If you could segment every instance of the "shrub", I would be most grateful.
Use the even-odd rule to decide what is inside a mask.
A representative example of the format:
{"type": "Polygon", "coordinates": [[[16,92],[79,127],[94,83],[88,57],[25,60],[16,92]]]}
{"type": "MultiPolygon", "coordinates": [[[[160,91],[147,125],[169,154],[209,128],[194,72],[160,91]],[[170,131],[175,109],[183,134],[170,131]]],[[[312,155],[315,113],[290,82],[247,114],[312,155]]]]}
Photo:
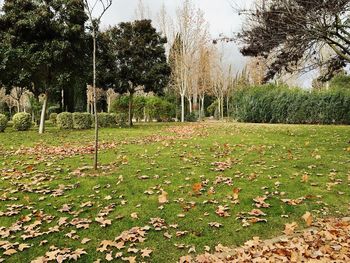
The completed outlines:
{"type": "Polygon", "coordinates": [[[115,120],[118,125],[122,127],[123,127],[127,126],[128,118],[128,114],[126,113],[117,113],[115,116],[115,120]]]}
{"type": "Polygon", "coordinates": [[[13,127],[18,131],[24,131],[28,130],[31,126],[32,124],[31,116],[29,113],[19,112],[21,113],[16,113],[13,117],[13,127]]]}
{"type": "Polygon", "coordinates": [[[49,116],[53,113],[57,113],[58,114],[60,112],[61,108],[59,105],[55,105],[48,107],[47,112],[49,116]]]}
{"type": "Polygon", "coordinates": [[[98,119],[99,127],[111,127],[115,126],[116,122],[116,115],[111,113],[98,113],[98,119]]]}
{"type": "Polygon", "coordinates": [[[233,97],[232,111],[235,118],[239,121],[245,122],[268,123],[281,123],[304,124],[350,124],[350,90],[335,88],[329,90],[317,91],[309,91],[296,88],[291,89],[283,86],[276,86],[270,84],[236,91],[233,97]]]}
{"type": "Polygon", "coordinates": [[[0,132],[4,132],[4,130],[5,130],[7,126],[8,120],[6,116],[7,115],[1,114],[0,115],[0,132]]]}
{"type": "Polygon", "coordinates": [[[49,117],[49,119],[55,126],[57,122],[57,115],[59,114],[55,113],[51,113],[49,117]]]}
{"type": "Polygon", "coordinates": [[[196,122],[198,119],[197,114],[194,112],[186,114],[185,119],[186,122],[196,122]]]}
{"type": "Polygon", "coordinates": [[[168,101],[156,96],[152,97],[148,97],[146,101],[145,110],[149,120],[151,120],[155,119],[159,121],[169,121],[175,114],[175,105],[169,102],[168,101]]]}
{"type": "Polygon", "coordinates": [[[76,112],[74,113],[73,114],[73,128],[76,129],[90,129],[92,125],[92,117],[90,113],[84,113],[76,112]]]}
{"type": "Polygon", "coordinates": [[[63,112],[57,115],[57,126],[61,129],[73,129],[73,118],[72,113],[67,112],[63,112]]]}

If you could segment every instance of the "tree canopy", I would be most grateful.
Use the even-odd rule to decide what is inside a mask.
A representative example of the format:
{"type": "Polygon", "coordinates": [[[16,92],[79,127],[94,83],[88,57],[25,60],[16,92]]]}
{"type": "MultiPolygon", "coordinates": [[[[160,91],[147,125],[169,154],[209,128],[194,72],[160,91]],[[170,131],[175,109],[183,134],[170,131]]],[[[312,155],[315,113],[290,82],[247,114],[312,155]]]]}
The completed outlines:
{"type": "MultiPolygon", "coordinates": [[[[166,38],[161,36],[152,25],[151,20],[135,20],[137,21],[120,23],[117,27],[110,28],[108,32],[113,43],[112,47],[115,54],[116,72],[116,76],[118,80],[117,90],[121,93],[130,93],[130,107],[132,107],[132,97],[135,92],[137,87],[143,86],[145,92],[153,92],[157,94],[161,93],[169,80],[170,69],[166,60],[165,49],[166,38]]],[[[132,125],[132,112],[129,113],[129,124],[132,125]]]]}
{"type": "Polygon", "coordinates": [[[346,0],[264,0],[262,3],[257,5],[255,10],[248,10],[243,12],[247,17],[246,25],[238,37],[243,44],[241,51],[243,55],[254,56],[262,56],[269,59],[268,68],[266,73],[265,80],[271,79],[278,73],[284,70],[288,72],[296,71],[296,69],[309,70],[322,66],[327,68],[323,75],[323,79],[326,80],[333,78],[333,73],[343,67],[350,62],[350,23],[348,18],[350,11],[350,2],[346,0]],[[326,57],[322,55],[325,48],[331,49],[330,54],[326,57]]]}

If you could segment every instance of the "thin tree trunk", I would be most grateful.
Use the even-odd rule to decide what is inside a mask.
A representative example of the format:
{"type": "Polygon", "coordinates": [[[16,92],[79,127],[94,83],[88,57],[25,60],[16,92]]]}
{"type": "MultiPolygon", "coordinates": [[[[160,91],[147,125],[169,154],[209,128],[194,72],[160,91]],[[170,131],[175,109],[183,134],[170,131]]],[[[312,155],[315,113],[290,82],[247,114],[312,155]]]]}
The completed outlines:
{"type": "Polygon", "coordinates": [[[132,127],[133,125],[132,118],[133,120],[133,94],[134,93],[130,92],[129,99],[129,117],[128,115],[129,119],[128,117],[129,121],[128,119],[129,123],[129,127],[132,127]]]}
{"type": "MultiPolygon", "coordinates": [[[[205,96],[203,94],[203,97],[201,99],[202,102],[201,111],[202,118],[206,117],[205,116],[204,101],[205,96]]],[[[201,103],[200,101],[199,103],[201,103]]]]}
{"type": "Polygon", "coordinates": [[[45,118],[47,106],[48,96],[47,92],[45,95],[43,104],[41,113],[39,129],[39,134],[43,134],[45,130],[45,118]]]}
{"type": "Polygon", "coordinates": [[[218,119],[222,118],[221,117],[221,101],[219,96],[217,100],[218,100],[218,119]]]}
{"type": "Polygon", "coordinates": [[[226,103],[227,117],[228,119],[230,117],[229,106],[229,96],[227,95],[226,99],[226,103]]]}
{"type": "Polygon", "coordinates": [[[184,122],[185,120],[185,97],[182,93],[181,95],[181,122],[184,122]]]}
{"type": "Polygon", "coordinates": [[[189,112],[192,113],[192,98],[190,97],[188,98],[189,106],[189,112]]]}
{"type": "Polygon", "coordinates": [[[62,107],[62,111],[65,111],[64,102],[64,89],[62,89],[61,92],[61,99],[62,107]]]}
{"type": "Polygon", "coordinates": [[[97,170],[98,166],[98,123],[97,104],[96,84],[96,36],[96,31],[94,28],[93,33],[93,85],[94,107],[95,127],[95,145],[94,164],[94,170],[97,170]]]}

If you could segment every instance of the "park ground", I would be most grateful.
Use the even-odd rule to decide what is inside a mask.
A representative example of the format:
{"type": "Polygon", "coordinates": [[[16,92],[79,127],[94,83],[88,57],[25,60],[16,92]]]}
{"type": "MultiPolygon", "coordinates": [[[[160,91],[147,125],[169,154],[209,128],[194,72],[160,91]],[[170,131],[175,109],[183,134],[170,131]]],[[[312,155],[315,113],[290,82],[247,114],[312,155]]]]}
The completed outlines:
{"type": "Polygon", "coordinates": [[[280,236],[289,227],[298,230],[309,227],[313,223],[302,217],[309,212],[315,222],[324,218],[341,218],[350,215],[350,126],[317,126],[222,123],[197,123],[193,124],[142,124],[130,129],[126,128],[100,129],[100,167],[98,173],[91,170],[93,154],[93,131],[62,131],[50,126],[45,134],[39,135],[36,130],[18,132],[8,129],[0,135],[0,169],[1,177],[0,200],[0,258],[6,262],[47,262],[50,258],[60,262],[77,259],[82,262],[145,262],[177,262],[182,256],[202,254],[206,251],[213,253],[218,246],[238,246],[257,236],[264,239],[280,236]]]}

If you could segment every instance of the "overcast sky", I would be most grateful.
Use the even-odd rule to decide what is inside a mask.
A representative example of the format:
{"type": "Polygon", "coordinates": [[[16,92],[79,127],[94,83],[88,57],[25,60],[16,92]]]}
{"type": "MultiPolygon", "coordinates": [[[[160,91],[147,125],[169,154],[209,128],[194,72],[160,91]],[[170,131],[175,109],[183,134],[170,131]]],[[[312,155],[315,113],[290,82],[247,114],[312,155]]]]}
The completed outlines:
{"type": "MultiPolygon", "coordinates": [[[[237,9],[251,6],[254,0],[192,0],[192,3],[203,11],[210,27],[210,31],[213,38],[218,37],[221,33],[230,37],[235,33],[240,31],[242,24],[242,17],[237,14],[237,9]]],[[[123,21],[131,21],[136,19],[135,11],[137,8],[139,0],[114,0],[112,5],[103,18],[102,22],[104,26],[117,24],[123,21]]],[[[168,14],[174,17],[177,9],[179,7],[183,4],[184,0],[142,0],[143,5],[145,6],[151,19],[156,19],[157,15],[164,4],[168,14]]],[[[246,59],[241,56],[236,45],[231,43],[225,45],[221,44],[220,48],[223,48],[225,53],[226,63],[232,64],[235,70],[238,71],[242,69],[246,63],[246,59]]]]}

